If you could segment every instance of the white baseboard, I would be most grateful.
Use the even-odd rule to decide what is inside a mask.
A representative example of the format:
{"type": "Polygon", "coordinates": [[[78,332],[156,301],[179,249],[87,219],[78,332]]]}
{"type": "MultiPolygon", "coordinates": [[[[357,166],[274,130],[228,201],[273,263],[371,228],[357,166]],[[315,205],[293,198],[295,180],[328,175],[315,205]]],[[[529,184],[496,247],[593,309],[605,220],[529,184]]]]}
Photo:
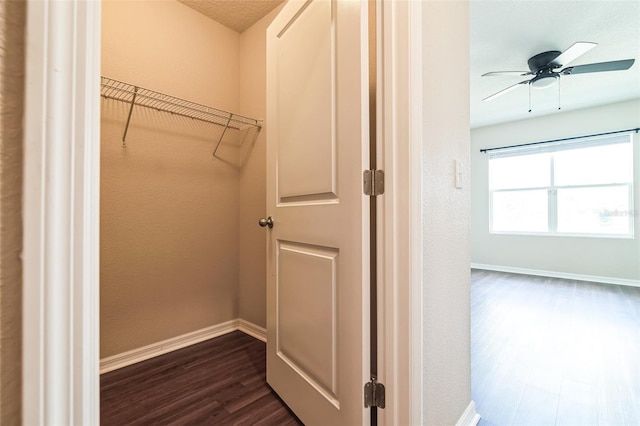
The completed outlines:
{"type": "Polygon", "coordinates": [[[475,404],[472,399],[467,407],[457,422],[455,426],[476,426],[478,423],[481,417],[476,411],[475,404]]]}
{"type": "Polygon", "coordinates": [[[640,287],[640,280],[626,279],[621,278],[597,276],[551,271],[505,266],[483,264],[471,263],[471,269],[477,269],[494,271],[539,276],[575,280],[611,284],[635,287],[640,287]]]}
{"type": "Polygon", "coordinates": [[[239,319],[239,324],[238,329],[244,333],[264,342],[267,340],[266,329],[243,319],[239,319]]]}
{"type": "Polygon", "coordinates": [[[214,338],[238,330],[253,337],[262,341],[266,342],[266,330],[263,328],[242,319],[235,319],[226,322],[201,329],[142,347],[108,357],[100,360],[100,374],[106,373],[121,368],[143,361],[214,338]]]}

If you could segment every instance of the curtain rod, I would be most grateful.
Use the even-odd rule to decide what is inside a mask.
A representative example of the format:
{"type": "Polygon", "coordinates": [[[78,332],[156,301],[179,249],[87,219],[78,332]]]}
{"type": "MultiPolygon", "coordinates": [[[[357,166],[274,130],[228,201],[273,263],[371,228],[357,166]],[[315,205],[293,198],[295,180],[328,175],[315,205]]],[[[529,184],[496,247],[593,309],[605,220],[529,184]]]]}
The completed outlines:
{"type": "Polygon", "coordinates": [[[630,129],[600,133],[581,136],[550,140],[537,142],[527,143],[507,146],[481,149],[480,150],[481,153],[485,153],[489,151],[520,147],[558,142],[586,138],[600,136],[613,134],[630,132],[634,131],[636,133],[640,132],[640,128],[634,128],[630,129]]]}

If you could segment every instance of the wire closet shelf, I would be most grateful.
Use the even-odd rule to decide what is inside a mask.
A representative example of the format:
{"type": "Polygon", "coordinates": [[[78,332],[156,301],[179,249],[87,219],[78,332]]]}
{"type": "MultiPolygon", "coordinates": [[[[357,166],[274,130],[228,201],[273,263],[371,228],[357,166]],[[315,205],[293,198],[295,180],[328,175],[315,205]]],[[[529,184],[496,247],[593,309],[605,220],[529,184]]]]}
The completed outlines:
{"type": "Polygon", "coordinates": [[[101,96],[106,99],[110,99],[126,103],[130,106],[122,141],[124,147],[131,116],[134,106],[143,107],[220,126],[225,126],[214,151],[214,155],[227,129],[243,130],[250,127],[262,128],[262,121],[200,104],[148,89],[102,76],[101,81],[101,96]]]}

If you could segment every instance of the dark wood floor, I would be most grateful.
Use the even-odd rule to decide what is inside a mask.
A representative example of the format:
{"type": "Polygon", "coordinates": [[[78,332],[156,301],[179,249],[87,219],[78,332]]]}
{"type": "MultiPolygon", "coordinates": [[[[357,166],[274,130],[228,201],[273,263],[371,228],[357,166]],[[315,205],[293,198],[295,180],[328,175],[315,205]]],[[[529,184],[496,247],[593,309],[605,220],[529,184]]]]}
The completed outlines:
{"type": "Polygon", "coordinates": [[[472,397],[482,418],[480,425],[640,425],[640,288],[473,270],[472,278],[472,397]]]}
{"type": "Polygon", "coordinates": [[[102,375],[101,380],[101,425],[108,426],[161,424],[166,425],[301,425],[266,384],[266,355],[264,343],[240,332],[234,332],[229,334],[102,375]]]}

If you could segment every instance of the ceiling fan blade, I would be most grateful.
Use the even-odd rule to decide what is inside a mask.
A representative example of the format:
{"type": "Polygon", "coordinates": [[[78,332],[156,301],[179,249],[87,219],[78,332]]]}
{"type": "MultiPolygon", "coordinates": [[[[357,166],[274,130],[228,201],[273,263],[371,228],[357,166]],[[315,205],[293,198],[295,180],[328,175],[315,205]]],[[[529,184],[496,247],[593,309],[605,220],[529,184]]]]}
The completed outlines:
{"type": "Polygon", "coordinates": [[[597,43],[587,42],[576,42],[550,62],[548,65],[555,68],[563,66],[571,62],[588,51],[597,46],[597,43]]]}
{"type": "Polygon", "coordinates": [[[625,60],[622,60],[598,63],[588,64],[575,66],[566,68],[559,72],[563,75],[568,75],[590,73],[610,71],[626,70],[630,68],[634,63],[636,59],[629,59],[625,60]]]}
{"type": "Polygon", "coordinates": [[[518,86],[526,84],[529,84],[529,80],[525,80],[525,81],[520,82],[506,88],[483,99],[483,101],[489,101],[494,99],[511,91],[518,87],[518,86]]]}
{"type": "Polygon", "coordinates": [[[494,72],[489,72],[481,75],[484,77],[485,76],[518,76],[533,75],[533,73],[529,71],[498,71],[494,72]]]}

